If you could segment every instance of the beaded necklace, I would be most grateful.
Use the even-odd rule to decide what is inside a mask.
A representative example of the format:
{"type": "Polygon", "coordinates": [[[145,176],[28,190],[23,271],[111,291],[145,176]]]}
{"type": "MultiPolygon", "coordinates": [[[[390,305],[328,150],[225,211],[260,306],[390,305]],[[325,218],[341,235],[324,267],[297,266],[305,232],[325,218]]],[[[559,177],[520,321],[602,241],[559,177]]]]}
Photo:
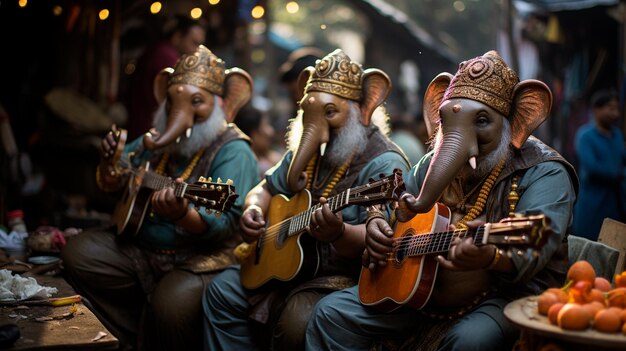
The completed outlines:
{"type": "MultiPolygon", "coordinates": [[[[200,159],[204,153],[205,148],[198,150],[189,164],[184,171],[180,176],[185,182],[190,176],[200,159]]],[[[165,168],[168,162],[170,157],[170,153],[166,152],[161,159],[155,171],[158,175],[165,175],[165,168]]]]}
{"type": "MultiPolygon", "coordinates": [[[[351,155],[344,164],[343,163],[328,183],[321,196],[327,198],[336,185],[346,172],[351,162],[354,155],[351,155]]],[[[320,163],[320,157],[318,156],[312,158],[307,165],[306,171],[307,175],[307,183],[306,188],[311,190],[314,185],[314,179],[316,179],[319,174],[320,163]]],[[[318,187],[316,183],[315,185],[316,188],[318,189],[325,184],[329,176],[326,176],[322,181],[318,187]]]]}
{"type": "Polygon", "coordinates": [[[476,218],[483,212],[486,202],[488,196],[497,178],[501,172],[505,164],[506,158],[503,158],[493,170],[489,176],[485,181],[482,186],[480,190],[478,198],[475,204],[465,216],[455,224],[456,229],[467,229],[468,227],[466,223],[476,218]]]}

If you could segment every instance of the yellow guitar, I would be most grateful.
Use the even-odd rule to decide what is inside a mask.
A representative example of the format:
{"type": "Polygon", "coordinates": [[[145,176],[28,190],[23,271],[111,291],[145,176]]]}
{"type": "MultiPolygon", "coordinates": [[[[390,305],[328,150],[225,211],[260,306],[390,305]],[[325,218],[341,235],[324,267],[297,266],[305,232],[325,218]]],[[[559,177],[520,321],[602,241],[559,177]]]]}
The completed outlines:
{"type": "MultiPolygon", "coordinates": [[[[259,288],[270,282],[285,282],[314,277],[319,267],[320,261],[318,249],[319,242],[306,233],[306,227],[310,224],[311,214],[322,206],[318,205],[311,207],[311,196],[307,189],[289,199],[281,195],[276,195],[271,199],[266,220],[267,224],[266,231],[255,243],[250,244],[251,252],[242,264],[240,276],[242,285],[246,288],[253,289],[259,288]]],[[[331,210],[335,213],[350,205],[370,205],[395,200],[404,189],[401,170],[396,169],[392,175],[347,190],[328,199],[328,204],[331,210]]]]}

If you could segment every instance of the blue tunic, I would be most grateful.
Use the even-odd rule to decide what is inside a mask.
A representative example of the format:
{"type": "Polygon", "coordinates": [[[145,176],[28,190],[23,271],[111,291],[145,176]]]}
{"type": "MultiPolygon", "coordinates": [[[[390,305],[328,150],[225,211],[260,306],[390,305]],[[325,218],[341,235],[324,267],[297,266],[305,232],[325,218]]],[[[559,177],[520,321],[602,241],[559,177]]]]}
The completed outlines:
{"type": "Polygon", "coordinates": [[[607,217],[624,222],[624,195],[621,183],[624,177],[624,168],[626,156],[626,150],[624,146],[624,137],[618,128],[612,127],[610,137],[600,132],[593,121],[578,129],[575,145],[578,164],[578,172],[581,183],[579,197],[574,210],[574,218],[573,233],[578,236],[585,237],[592,240],[597,240],[603,220],[607,217]]]}
{"type": "MultiPolygon", "coordinates": [[[[208,226],[208,230],[204,234],[187,238],[191,240],[196,240],[200,242],[215,243],[227,238],[238,230],[239,221],[242,211],[245,195],[258,181],[257,161],[248,143],[243,140],[233,140],[223,145],[215,156],[205,177],[212,177],[214,181],[219,177],[224,181],[231,179],[239,196],[231,208],[218,217],[213,214],[207,214],[201,206],[199,213],[208,226]]],[[[176,245],[176,225],[170,221],[162,219],[155,215],[147,215],[138,235],[139,245],[151,249],[174,249],[176,245]]],[[[181,175],[192,160],[188,159],[169,160],[174,163],[175,174],[169,175],[173,178],[181,175]]],[[[132,158],[132,163],[136,167],[145,161],[151,159],[155,154],[151,151],[146,151],[132,158]]],[[[125,153],[141,148],[142,137],[125,146],[125,153]]],[[[189,178],[187,182],[193,182],[198,179],[189,178]]],[[[153,170],[157,165],[152,165],[153,170]]]]}

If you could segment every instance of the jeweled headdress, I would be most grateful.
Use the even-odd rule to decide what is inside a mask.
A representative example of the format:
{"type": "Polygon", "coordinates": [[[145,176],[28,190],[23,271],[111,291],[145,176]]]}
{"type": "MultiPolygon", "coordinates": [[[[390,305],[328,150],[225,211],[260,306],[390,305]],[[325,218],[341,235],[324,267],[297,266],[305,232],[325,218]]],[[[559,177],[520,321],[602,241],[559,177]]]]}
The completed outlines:
{"type": "Polygon", "coordinates": [[[175,84],[189,84],[197,86],[210,92],[221,96],[223,92],[223,85],[225,77],[225,63],[204,46],[200,45],[196,51],[190,55],[183,55],[177,62],[174,71],[168,81],[168,86],[175,84]]]}
{"type": "Polygon", "coordinates": [[[305,93],[316,91],[324,92],[332,94],[355,101],[360,101],[361,97],[363,68],[359,63],[352,61],[342,50],[337,49],[320,60],[317,60],[314,71],[311,75],[305,88],[305,93]]]}
{"type": "Polygon", "coordinates": [[[492,50],[479,57],[460,63],[459,68],[450,83],[443,97],[443,101],[454,98],[467,98],[481,102],[496,110],[506,116],[509,115],[515,86],[519,83],[519,79],[516,73],[511,69],[507,65],[501,58],[496,51],[492,50]]]}

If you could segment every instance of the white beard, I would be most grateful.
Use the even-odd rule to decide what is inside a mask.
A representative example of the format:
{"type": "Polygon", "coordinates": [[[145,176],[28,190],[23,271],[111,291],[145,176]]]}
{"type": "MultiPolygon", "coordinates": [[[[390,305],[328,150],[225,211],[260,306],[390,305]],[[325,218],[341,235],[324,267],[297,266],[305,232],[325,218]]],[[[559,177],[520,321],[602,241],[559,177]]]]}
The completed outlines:
{"type": "Polygon", "coordinates": [[[338,134],[331,136],[328,149],[325,154],[325,161],[331,166],[340,166],[351,158],[362,153],[366,146],[367,142],[367,129],[360,121],[360,111],[356,104],[351,104],[346,124],[341,129],[338,134]]]}
{"type": "MultiPolygon", "coordinates": [[[[200,123],[193,124],[190,137],[188,138],[183,134],[179,143],[175,142],[165,147],[163,150],[186,158],[190,158],[199,150],[208,147],[224,131],[227,126],[223,109],[219,106],[217,97],[215,97],[214,107],[212,112],[208,119],[200,123]]],[[[166,130],[167,114],[165,110],[165,101],[159,107],[155,113],[153,124],[154,128],[161,134],[166,130]]]]}

